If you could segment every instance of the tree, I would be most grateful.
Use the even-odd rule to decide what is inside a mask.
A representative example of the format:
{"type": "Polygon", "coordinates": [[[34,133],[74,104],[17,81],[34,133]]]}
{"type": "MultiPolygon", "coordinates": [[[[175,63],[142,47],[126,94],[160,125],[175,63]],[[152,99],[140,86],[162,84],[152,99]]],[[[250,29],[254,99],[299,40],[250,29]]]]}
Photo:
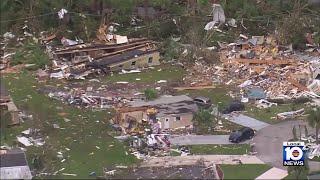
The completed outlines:
{"type": "Polygon", "coordinates": [[[320,126],[320,107],[316,107],[318,108],[312,108],[314,109],[310,110],[308,117],[308,123],[311,127],[315,128],[316,132],[316,143],[319,144],[319,138],[318,138],[320,126]]]}
{"type": "Polygon", "coordinates": [[[293,139],[296,140],[297,140],[296,127],[294,125],[292,131],[293,135],[293,139]]]}
{"type": "Polygon", "coordinates": [[[149,88],[145,90],[144,93],[145,96],[147,100],[149,100],[156,99],[158,95],[156,90],[155,89],[151,89],[149,88]]]}
{"type": "Polygon", "coordinates": [[[304,126],[305,130],[305,137],[308,137],[308,130],[306,125],[304,126]]]}
{"type": "Polygon", "coordinates": [[[196,127],[196,132],[205,132],[205,133],[209,132],[211,128],[213,123],[213,119],[214,119],[212,115],[211,115],[209,111],[202,109],[201,109],[197,112],[196,112],[194,116],[192,121],[194,122],[194,126],[196,127]]]}
{"type": "Polygon", "coordinates": [[[11,119],[11,115],[9,111],[6,110],[8,109],[2,109],[0,110],[1,118],[0,124],[1,130],[1,138],[3,137],[6,142],[7,139],[7,131],[8,125],[11,119]]]}
{"type": "Polygon", "coordinates": [[[303,166],[290,166],[288,167],[288,171],[289,175],[293,178],[298,180],[299,179],[305,179],[308,174],[309,171],[308,160],[309,159],[305,158],[305,165],[303,166]]]}

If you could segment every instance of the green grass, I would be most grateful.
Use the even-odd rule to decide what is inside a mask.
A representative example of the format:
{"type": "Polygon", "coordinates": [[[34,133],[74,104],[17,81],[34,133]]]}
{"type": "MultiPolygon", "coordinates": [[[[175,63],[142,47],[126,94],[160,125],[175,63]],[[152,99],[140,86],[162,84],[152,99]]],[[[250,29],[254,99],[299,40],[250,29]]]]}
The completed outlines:
{"type": "Polygon", "coordinates": [[[221,168],[224,174],[224,179],[254,179],[271,168],[269,165],[263,164],[243,164],[241,165],[220,165],[221,168]]]}
{"type": "Polygon", "coordinates": [[[185,90],[177,92],[180,94],[185,94],[189,95],[193,97],[199,96],[203,96],[207,97],[211,99],[212,103],[218,105],[219,109],[224,109],[232,100],[232,98],[231,97],[227,95],[228,89],[229,88],[223,87],[217,87],[213,89],[194,90],[185,90]]]}
{"type": "Polygon", "coordinates": [[[112,76],[107,76],[102,79],[103,82],[111,82],[124,81],[132,83],[154,83],[160,80],[174,81],[178,81],[182,79],[185,72],[185,71],[182,67],[165,65],[160,65],[162,66],[158,66],[153,69],[144,70],[140,73],[122,74],[117,74],[117,73],[112,76]],[[136,80],[137,78],[141,80],[136,80]]]}
{"type": "Polygon", "coordinates": [[[32,42],[28,42],[18,49],[14,55],[13,56],[11,63],[11,65],[26,64],[35,64],[35,66],[32,66],[26,69],[35,70],[39,68],[43,68],[45,65],[49,64],[49,58],[48,56],[40,46],[41,45],[36,44],[32,42]]]}
{"type": "Polygon", "coordinates": [[[320,157],[315,157],[311,160],[309,161],[315,161],[320,162],[320,157]]]}
{"type": "Polygon", "coordinates": [[[174,151],[170,151],[170,156],[179,156],[182,155],[178,152],[174,151]]]}
{"type": "Polygon", "coordinates": [[[32,158],[36,156],[40,157],[43,167],[46,168],[45,172],[54,172],[62,168],[66,168],[60,173],[73,173],[78,175],[76,177],[70,176],[63,176],[58,174],[52,178],[87,178],[90,172],[95,171],[98,175],[102,175],[102,168],[107,166],[116,164],[129,165],[136,162],[136,158],[131,155],[125,155],[127,150],[123,144],[117,141],[110,136],[111,129],[108,122],[111,117],[109,111],[93,111],[89,109],[79,109],[63,104],[60,102],[50,99],[46,96],[37,92],[37,83],[30,73],[25,73],[2,76],[5,83],[18,108],[22,109],[33,115],[33,120],[27,120],[19,126],[7,129],[7,140],[3,139],[3,135],[1,135],[1,144],[7,144],[12,145],[16,135],[30,127],[38,128],[45,137],[46,145],[39,147],[27,147],[27,156],[30,166],[33,167],[32,158]],[[61,151],[66,159],[66,162],[59,162],[62,160],[57,158],[57,151],[61,151]],[[54,129],[52,123],[59,124],[60,127],[66,129],[54,129]],[[65,122],[64,118],[70,119],[70,122],[65,122]],[[67,147],[71,151],[66,151],[67,147]]]}
{"type": "Polygon", "coordinates": [[[232,144],[228,145],[193,145],[189,146],[190,150],[190,151],[192,154],[201,155],[213,154],[230,155],[238,155],[247,154],[250,150],[250,146],[247,144],[232,144]]]}
{"type": "Polygon", "coordinates": [[[286,112],[294,110],[298,110],[298,109],[305,108],[305,105],[301,104],[298,104],[294,105],[294,109],[292,104],[286,104],[275,106],[269,107],[271,108],[261,109],[257,108],[255,105],[251,104],[246,104],[246,111],[244,114],[257,119],[268,123],[273,124],[280,122],[282,120],[276,120],[278,119],[272,117],[276,117],[278,113],[286,112]]]}

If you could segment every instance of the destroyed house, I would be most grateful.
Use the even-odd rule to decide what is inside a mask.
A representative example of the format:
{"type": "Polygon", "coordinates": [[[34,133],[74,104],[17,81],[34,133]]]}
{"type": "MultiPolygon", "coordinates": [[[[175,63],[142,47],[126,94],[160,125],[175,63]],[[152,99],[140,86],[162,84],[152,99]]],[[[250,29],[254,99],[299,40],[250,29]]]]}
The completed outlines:
{"type": "Polygon", "coordinates": [[[0,150],[0,160],[1,158],[0,165],[1,163],[0,169],[1,175],[1,179],[32,179],[32,177],[30,169],[27,162],[25,153],[22,150],[18,149],[14,149],[10,150],[0,150]]]}
{"type": "Polygon", "coordinates": [[[103,69],[108,72],[109,71],[118,71],[124,69],[133,69],[151,66],[160,65],[160,60],[159,62],[160,57],[159,53],[157,50],[145,51],[136,49],[136,50],[127,51],[122,54],[117,55],[109,57],[106,57],[89,63],[86,65],[94,68],[103,69]]]}
{"type": "Polygon", "coordinates": [[[192,121],[194,113],[198,110],[197,106],[190,97],[183,95],[180,96],[163,96],[155,100],[146,102],[144,101],[137,101],[129,103],[130,106],[135,108],[140,107],[147,107],[156,109],[155,118],[159,121],[161,125],[161,129],[170,129],[181,128],[193,125],[192,121]]]}
{"type": "Polygon", "coordinates": [[[61,48],[57,48],[53,51],[53,55],[52,55],[54,59],[59,59],[63,58],[67,59],[72,60],[73,63],[78,63],[88,60],[86,57],[96,58],[105,56],[115,54],[119,52],[122,52],[128,49],[132,49],[145,47],[148,45],[152,44],[152,42],[148,40],[144,39],[134,39],[129,41],[129,43],[119,44],[93,44],[95,43],[87,44],[79,44],[65,47],[61,48]]]}
{"type": "Polygon", "coordinates": [[[137,125],[137,124],[141,124],[143,120],[147,120],[148,119],[147,110],[149,108],[145,107],[122,107],[124,108],[117,109],[117,111],[114,122],[122,127],[128,131],[130,131],[134,129],[137,125]]]}

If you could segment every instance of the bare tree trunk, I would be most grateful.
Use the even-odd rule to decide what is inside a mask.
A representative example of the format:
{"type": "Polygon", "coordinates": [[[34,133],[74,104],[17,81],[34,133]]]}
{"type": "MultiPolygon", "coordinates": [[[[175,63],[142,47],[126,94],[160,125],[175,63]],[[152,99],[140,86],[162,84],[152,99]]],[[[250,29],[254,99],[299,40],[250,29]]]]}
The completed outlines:
{"type": "Polygon", "coordinates": [[[191,10],[191,13],[189,13],[193,16],[194,14],[195,16],[196,6],[197,1],[195,0],[188,0],[188,5],[191,10]]]}
{"type": "Polygon", "coordinates": [[[145,15],[145,19],[148,23],[149,22],[149,18],[148,9],[149,4],[148,0],[144,0],[144,5],[145,15]]]}
{"type": "Polygon", "coordinates": [[[319,132],[319,128],[318,124],[315,125],[316,133],[316,144],[319,144],[319,140],[318,136],[319,132]]]}

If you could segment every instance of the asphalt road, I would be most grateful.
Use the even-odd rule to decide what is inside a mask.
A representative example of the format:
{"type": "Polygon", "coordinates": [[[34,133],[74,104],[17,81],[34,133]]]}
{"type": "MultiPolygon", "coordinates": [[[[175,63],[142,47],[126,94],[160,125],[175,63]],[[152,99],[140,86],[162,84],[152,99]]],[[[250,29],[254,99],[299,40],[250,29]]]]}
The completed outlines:
{"type": "MultiPolygon", "coordinates": [[[[266,163],[270,164],[275,167],[282,169],[287,169],[282,164],[282,148],[283,142],[288,140],[293,137],[292,133],[292,129],[295,124],[298,132],[298,125],[305,125],[306,123],[302,121],[286,121],[280,123],[268,126],[258,131],[256,135],[253,139],[253,143],[255,143],[255,148],[258,153],[257,155],[260,159],[266,163]]],[[[312,171],[320,170],[320,162],[309,161],[309,166],[312,171]]],[[[314,128],[308,127],[309,134],[314,133],[314,128]]],[[[304,134],[304,127],[302,131],[304,134]]]]}

